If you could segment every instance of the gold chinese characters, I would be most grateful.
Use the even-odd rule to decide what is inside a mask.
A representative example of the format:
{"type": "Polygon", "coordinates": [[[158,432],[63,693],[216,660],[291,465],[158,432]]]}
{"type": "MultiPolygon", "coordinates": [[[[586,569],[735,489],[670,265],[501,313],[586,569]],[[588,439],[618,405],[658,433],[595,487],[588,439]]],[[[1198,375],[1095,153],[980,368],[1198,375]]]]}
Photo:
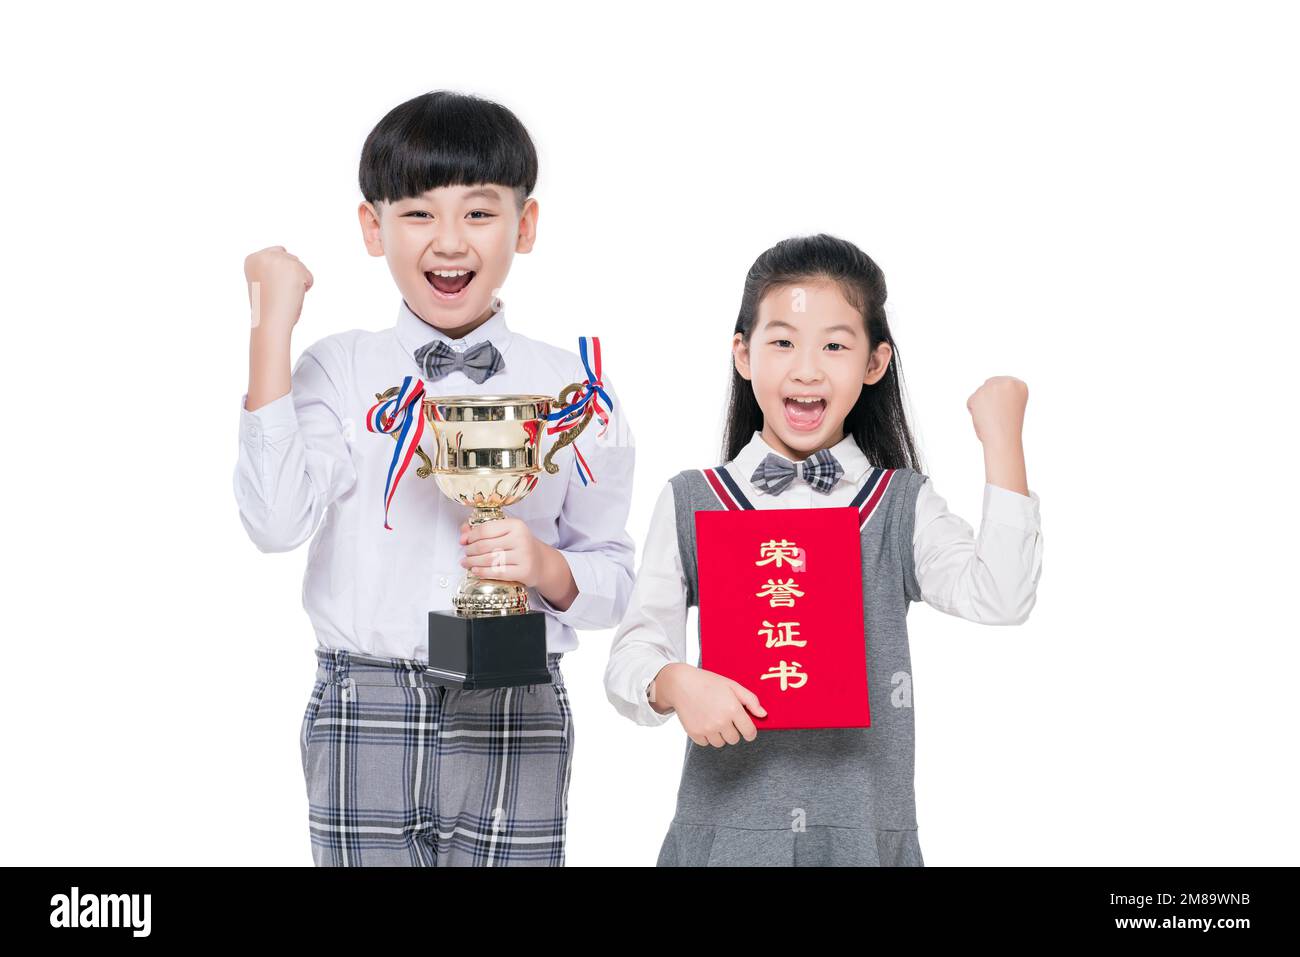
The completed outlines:
{"type": "MultiPolygon", "coordinates": [[[[760,559],[755,561],[756,567],[773,563],[778,569],[787,563],[792,569],[801,568],[805,563],[797,544],[783,537],[779,541],[775,539],[759,544],[760,559]]],[[[790,646],[805,647],[808,639],[799,637],[798,621],[781,621],[774,623],[764,618],[756,633],[765,639],[765,648],[790,646]]],[[[768,598],[769,607],[794,607],[797,599],[805,595],[792,577],[782,581],[770,577],[754,595],[758,598],[768,598]]],[[[782,660],[759,676],[760,680],[777,679],[781,691],[800,688],[806,683],[809,677],[799,662],[782,660]]]]}

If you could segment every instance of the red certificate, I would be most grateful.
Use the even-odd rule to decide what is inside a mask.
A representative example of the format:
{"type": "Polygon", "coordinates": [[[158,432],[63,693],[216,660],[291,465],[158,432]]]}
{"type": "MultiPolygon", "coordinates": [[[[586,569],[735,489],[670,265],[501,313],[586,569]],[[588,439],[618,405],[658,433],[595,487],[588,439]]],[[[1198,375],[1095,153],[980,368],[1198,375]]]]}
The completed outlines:
{"type": "Polygon", "coordinates": [[[870,726],[862,598],[860,512],[854,506],[796,509],[703,510],[695,513],[699,579],[699,613],[702,668],[731,678],[755,693],[768,714],[766,718],[751,716],[759,730],[870,726]]]}

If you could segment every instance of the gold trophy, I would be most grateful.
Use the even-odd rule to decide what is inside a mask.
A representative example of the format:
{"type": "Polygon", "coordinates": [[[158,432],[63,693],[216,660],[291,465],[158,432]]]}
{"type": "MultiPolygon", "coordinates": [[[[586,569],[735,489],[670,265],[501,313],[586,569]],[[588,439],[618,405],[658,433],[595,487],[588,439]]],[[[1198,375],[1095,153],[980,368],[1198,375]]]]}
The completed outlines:
{"type": "MultiPolygon", "coordinates": [[[[535,487],[542,467],[552,475],[560,470],[552,461],[556,453],[573,442],[589,422],[592,413],[589,407],[578,424],[562,433],[541,462],[541,439],[553,407],[564,408],[583,385],[567,385],[557,400],[545,395],[494,395],[426,396],[421,400],[426,428],[432,430],[437,446],[432,458],[418,445],[416,451],[423,463],[414,470],[419,478],[433,477],[442,495],[471,508],[470,526],[504,517],[503,509],[527,495],[535,487]]],[[[547,663],[545,613],[529,610],[526,586],[517,581],[479,577],[469,570],[452,597],[453,609],[428,612],[428,671],[437,683],[460,690],[551,683],[547,663]]],[[[393,398],[397,388],[376,395],[377,400],[393,398]]]]}

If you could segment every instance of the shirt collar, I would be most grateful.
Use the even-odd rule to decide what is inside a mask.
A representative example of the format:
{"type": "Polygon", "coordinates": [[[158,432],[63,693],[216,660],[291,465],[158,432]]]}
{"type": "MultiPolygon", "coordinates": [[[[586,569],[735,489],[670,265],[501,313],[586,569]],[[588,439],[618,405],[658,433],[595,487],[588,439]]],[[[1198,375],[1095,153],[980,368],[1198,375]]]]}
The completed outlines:
{"type": "MultiPolygon", "coordinates": [[[[871,466],[867,457],[860,449],[851,434],[846,434],[842,440],[829,449],[845,470],[836,485],[847,483],[857,487],[871,466]]],[[[734,473],[748,483],[751,475],[769,452],[786,457],[770,447],[762,437],[761,431],[755,431],[751,439],[732,461],[734,473]]],[[[771,494],[762,489],[752,487],[756,494],[771,494]]]]}
{"type": "Polygon", "coordinates": [[[449,346],[467,348],[488,339],[504,356],[513,336],[506,323],[504,304],[500,303],[492,316],[462,338],[454,339],[441,330],[422,320],[401,297],[395,329],[396,335],[405,353],[413,356],[416,349],[436,339],[446,342],[449,346]]]}

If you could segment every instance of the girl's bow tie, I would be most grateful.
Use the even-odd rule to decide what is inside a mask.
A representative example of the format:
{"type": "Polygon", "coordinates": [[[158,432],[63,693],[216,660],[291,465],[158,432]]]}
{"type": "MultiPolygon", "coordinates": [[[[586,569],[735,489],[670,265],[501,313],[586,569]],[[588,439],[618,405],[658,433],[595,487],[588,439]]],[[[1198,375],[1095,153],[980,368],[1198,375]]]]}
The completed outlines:
{"type": "Polygon", "coordinates": [[[791,485],[797,470],[806,482],[819,492],[829,493],[843,473],[843,467],[828,449],[821,449],[797,465],[779,455],[769,452],[752,474],[750,481],[756,487],[771,494],[778,495],[791,485]]]}

